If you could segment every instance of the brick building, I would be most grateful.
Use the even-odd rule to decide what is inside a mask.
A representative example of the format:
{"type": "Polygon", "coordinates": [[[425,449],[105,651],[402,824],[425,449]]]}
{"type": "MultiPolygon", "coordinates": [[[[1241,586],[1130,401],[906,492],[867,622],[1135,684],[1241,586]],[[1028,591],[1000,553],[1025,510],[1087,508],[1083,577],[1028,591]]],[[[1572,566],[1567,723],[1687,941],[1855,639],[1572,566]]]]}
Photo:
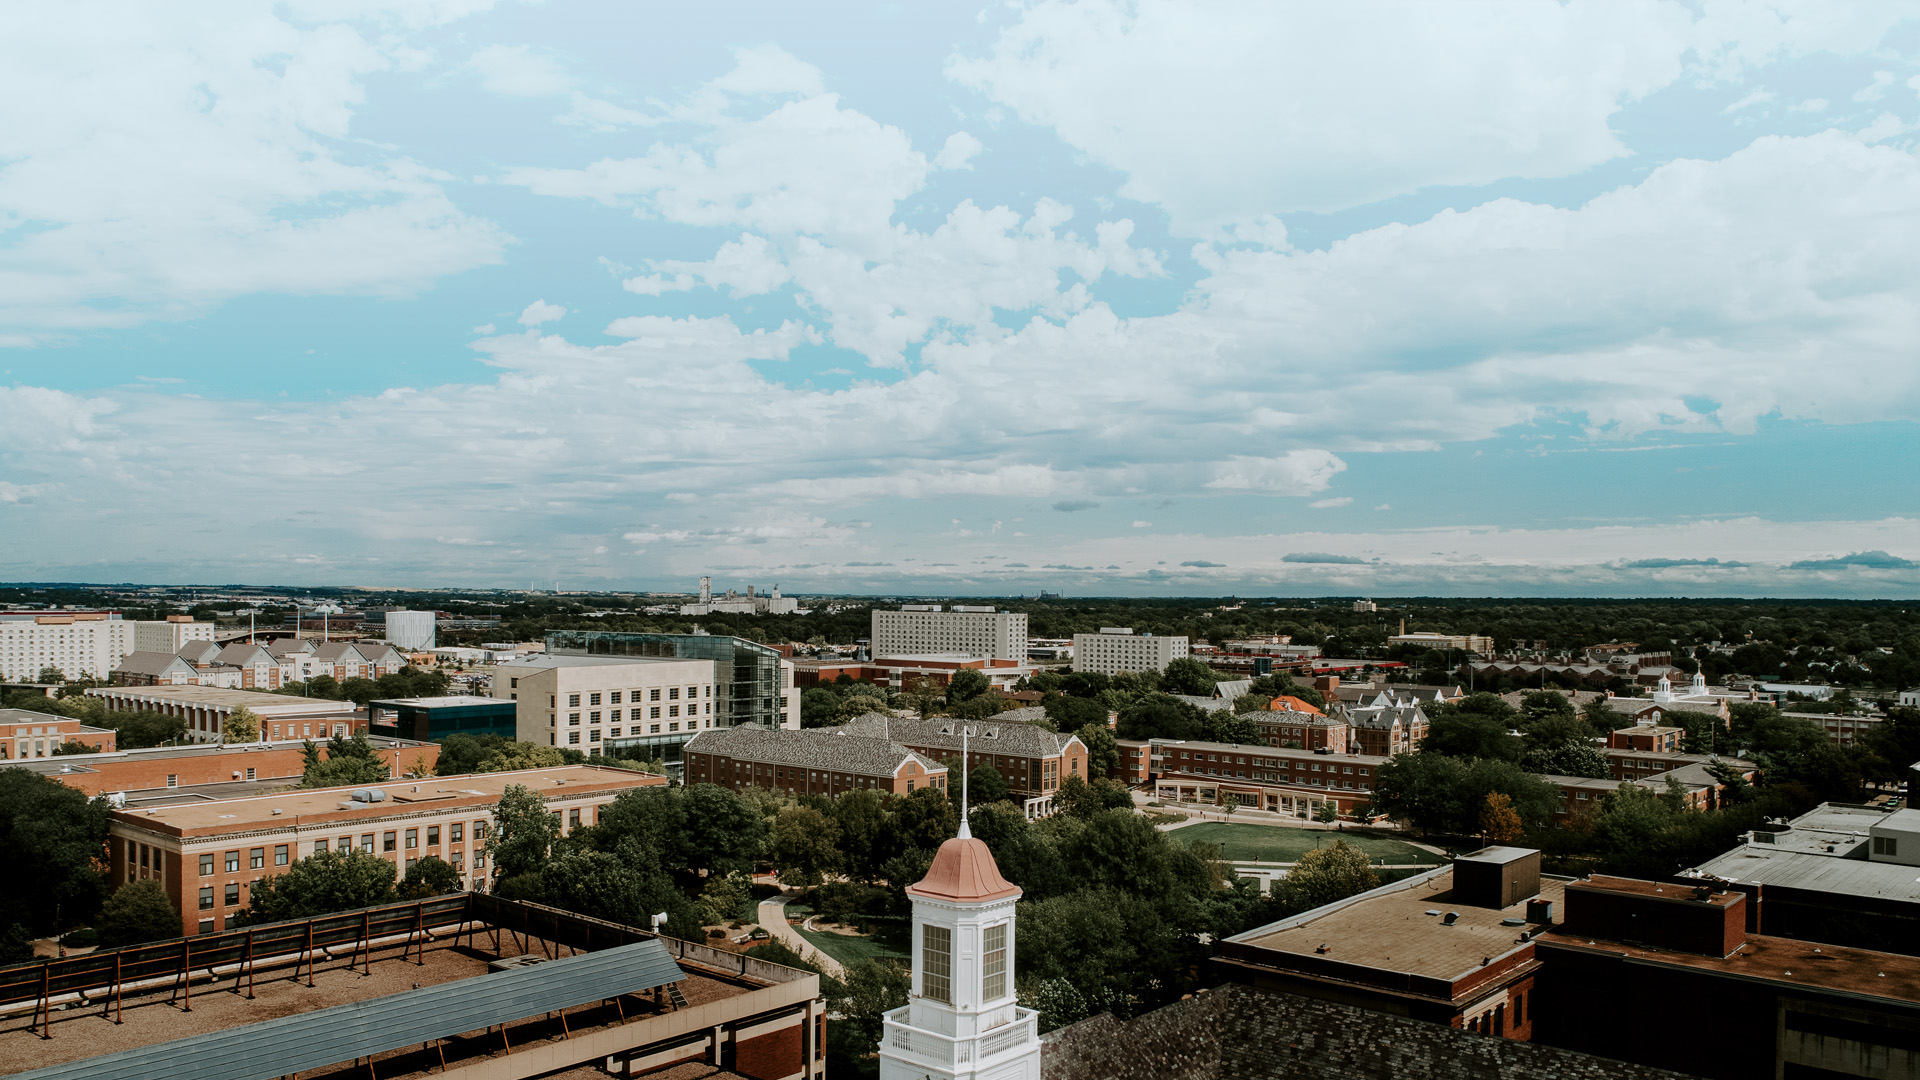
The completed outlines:
{"type": "Polygon", "coordinates": [[[1349,723],[1345,718],[1327,716],[1317,711],[1269,710],[1244,714],[1252,720],[1269,746],[1312,751],[1325,750],[1330,753],[1343,754],[1352,749],[1349,723]]]}
{"type": "Polygon", "coordinates": [[[112,730],[88,726],[76,720],[56,715],[16,709],[0,709],[0,760],[19,760],[52,758],[60,746],[68,742],[79,742],[100,751],[113,751],[116,745],[116,734],[112,730]]]}
{"type": "Polygon", "coordinates": [[[1606,744],[1608,749],[1632,750],[1671,754],[1680,753],[1686,729],[1654,724],[1637,724],[1631,727],[1616,729],[1608,734],[1606,744]]]}
{"type": "Polygon", "coordinates": [[[1049,800],[1067,776],[1088,779],[1086,746],[1075,735],[1058,733],[1033,723],[992,717],[964,724],[951,717],[918,718],[869,713],[850,721],[843,730],[895,742],[936,761],[959,760],[962,748],[962,725],[972,732],[967,741],[968,769],[992,765],[1008,783],[1010,793],[1019,798],[1049,800]]]}
{"type": "Polygon", "coordinates": [[[598,809],[630,789],[668,783],[666,777],[621,769],[570,767],[428,779],[373,788],[332,788],[113,811],[109,819],[108,854],[110,880],[116,884],[147,878],[158,880],[181,908],[185,936],[218,931],[247,903],[253,883],[317,852],[355,848],[392,860],[398,877],[419,858],[434,855],[451,863],[472,886],[486,879],[485,841],[492,825],[492,812],[508,785],[525,785],[543,796],[565,833],[596,821],[598,809]]]}
{"type": "Polygon", "coordinates": [[[1323,804],[1332,804],[1343,817],[1363,813],[1371,801],[1371,792],[1377,769],[1390,759],[1367,755],[1318,753],[1314,751],[1206,742],[1155,739],[1151,766],[1157,797],[1162,801],[1215,806],[1231,793],[1239,805],[1306,818],[1319,812],[1323,804]]]}
{"type": "MultiPolygon", "coordinates": [[[[91,796],[121,792],[130,794],[252,781],[282,780],[297,783],[304,773],[304,740],[226,745],[206,743],[114,751],[33,761],[32,769],[91,796]]],[[[437,744],[371,736],[368,740],[377,756],[387,764],[391,778],[413,772],[432,773],[441,750],[437,744]]],[[[320,743],[322,758],[327,756],[326,744],[320,743]]]]}
{"type": "Polygon", "coordinates": [[[1541,877],[1539,851],[1493,846],[1473,853],[1447,866],[1225,939],[1216,962],[1237,982],[1263,989],[1325,1000],[1518,1041],[1530,1040],[1537,1012],[1533,982],[1540,969],[1532,938],[1554,924],[1567,881],[1541,877]]]}
{"type": "Polygon", "coordinates": [[[904,796],[925,788],[946,789],[948,768],[888,739],[860,735],[845,727],[798,730],[771,730],[750,725],[733,728],[718,728],[700,731],[684,746],[683,773],[686,784],[711,783],[737,790],[756,786],[797,795],[812,794],[833,797],[851,790],[876,790],[904,796]]]}

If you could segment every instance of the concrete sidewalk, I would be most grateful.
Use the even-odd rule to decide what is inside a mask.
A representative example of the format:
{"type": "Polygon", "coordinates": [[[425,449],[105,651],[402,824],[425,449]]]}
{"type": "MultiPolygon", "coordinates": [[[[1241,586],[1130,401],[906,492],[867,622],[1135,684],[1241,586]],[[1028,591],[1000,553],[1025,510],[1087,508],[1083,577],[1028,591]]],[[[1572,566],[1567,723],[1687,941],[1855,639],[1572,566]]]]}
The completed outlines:
{"type": "Polygon", "coordinates": [[[844,982],[847,972],[839,962],[816,948],[789,925],[784,908],[793,897],[778,895],[762,901],[757,910],[758,924],[767,930],[772,938],[781,942],[805,959],[821,968],[825,974],[844,982]]]}

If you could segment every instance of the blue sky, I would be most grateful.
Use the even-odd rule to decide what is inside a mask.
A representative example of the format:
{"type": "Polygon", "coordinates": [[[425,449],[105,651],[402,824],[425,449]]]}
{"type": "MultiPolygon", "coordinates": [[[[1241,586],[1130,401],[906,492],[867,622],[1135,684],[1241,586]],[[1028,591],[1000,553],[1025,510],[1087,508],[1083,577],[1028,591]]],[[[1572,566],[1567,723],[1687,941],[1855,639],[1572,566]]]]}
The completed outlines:
{"type": "Polygon", "coordinates": [[[1764,2],[1400,4],[1138,3],[698,5],[366,0],[352,3],[76,5],[0,11],[0,578],[682,588],[700,574],[799,591],[1920,596],[1920,5],[1764,2]]]}

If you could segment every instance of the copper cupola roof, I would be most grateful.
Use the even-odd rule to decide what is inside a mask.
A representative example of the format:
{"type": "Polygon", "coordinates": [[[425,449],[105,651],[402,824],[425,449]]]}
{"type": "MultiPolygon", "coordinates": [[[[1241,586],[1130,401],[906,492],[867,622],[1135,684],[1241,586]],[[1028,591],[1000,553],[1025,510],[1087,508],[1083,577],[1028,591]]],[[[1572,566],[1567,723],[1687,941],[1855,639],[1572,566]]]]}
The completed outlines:
{"type": "Polygon", "coordinates": [[[969,837],[955,837],[942,844],[923,879],[905,889],[909,896],[948,901],[975,902],[992,900],[1021,895],[1023,890],[1003,878],[987,845],[981,840],[969,837]]]}

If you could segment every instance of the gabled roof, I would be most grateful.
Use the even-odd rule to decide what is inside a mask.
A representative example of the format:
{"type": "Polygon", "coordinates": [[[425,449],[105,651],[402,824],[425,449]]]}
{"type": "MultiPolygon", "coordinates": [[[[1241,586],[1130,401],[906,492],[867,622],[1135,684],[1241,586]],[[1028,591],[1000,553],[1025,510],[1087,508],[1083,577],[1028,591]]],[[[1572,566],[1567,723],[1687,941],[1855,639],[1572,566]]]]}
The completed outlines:
{"type": "Polygon", "coordinates": [[[758,763],[783,765],[871,776],[894,776],[909,760],[918,762],[929,773],[945,773],[945,766],[894,742],[849,731],[847,727],[794,730],[762,728],[754,724],[702,730],[684,745],[684,752],[709,754],[758,763]]]}
{"type": "Polygon", "coordinates": [[[190,664],[214,663],[222,648],[208,640],[195,640],[184,643],[175,655],[190,664]]]}
{"type": "Polygon", "coordinates": [[[177,655],[163,652],[133,652],[124,657],[115,672],[142,676],[157,677],[170,674],[170,669],[176,669],[191,675],[196,669],[177,655]]]}
{"type": "Polygon", "coordinates": [[[266,647],[271,655],[277,658],[283,658],[291,656],[312,654],[315,650],[314,644],[304,639],[277,639],[269,643],[266,647]]]}
{"type": "Polygon", "coordinates": [[[1217,682],[1215,686],[1215,696],[1229,702],[1233,701],[1249,692],[1253,681],[1250,677],[1249,679],[1225,680],[1217,682]]]}
{"type": "Polygon", "coordinates": [[[870,712],[854,719],[840,729],[851,733],[886,739],[904,745],[958,753],[962,747],[962,724],[973,731],[968,747],[975,752],[1040,758],[1058,756],[1071,744],[1079,742],[1076,736],[1057,733],[1033,723],[1010,721],[998,715],[978,721],[961,721],[952,717],[902,717],[870,712]]]}
{"type": "Polygon", "coordinates": [[[240,667],[251,666],[257,663],[272,663],[275,659],[264,648],[254,643],[242,642],[234,642],[221,649],[215,662],[225,665],[240,667]]]}

